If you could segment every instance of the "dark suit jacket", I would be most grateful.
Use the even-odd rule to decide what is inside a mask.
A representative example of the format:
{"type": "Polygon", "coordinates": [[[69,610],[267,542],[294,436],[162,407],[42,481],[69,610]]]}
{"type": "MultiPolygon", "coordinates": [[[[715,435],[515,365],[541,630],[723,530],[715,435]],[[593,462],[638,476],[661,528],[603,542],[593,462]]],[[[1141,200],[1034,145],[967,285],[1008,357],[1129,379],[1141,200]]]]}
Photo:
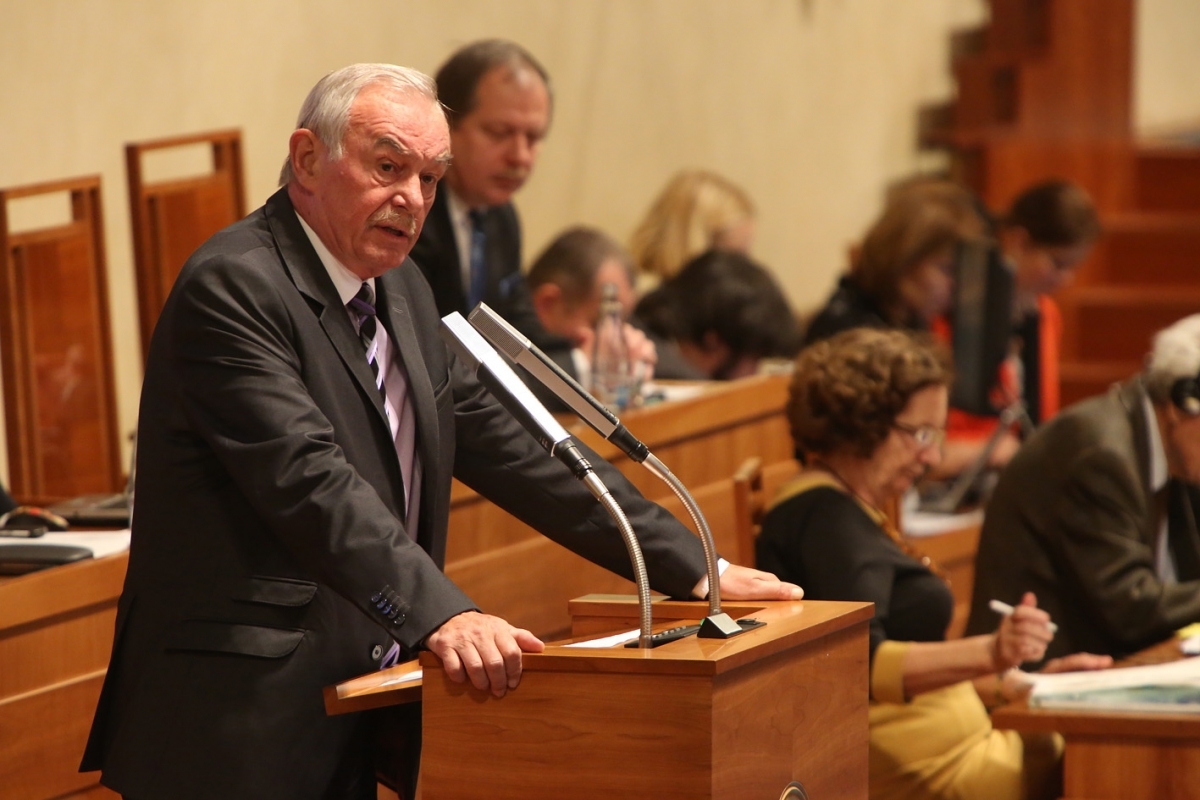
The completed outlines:
{"type": "MultiPolygon", "coordinates": [[[[483,301],[524,335],[572,377],[578,377],[571,354],[572,342],[545,330],[537,315],[521,265],[521,228],[515,207],[510,203],[486,209],[484,223],[486,242],[485,259],[488,275],[483,301]]],[[[460,256],[451,216],[447,188],[438,193],[422,231],[410,255],[428,281],[441,316],[457,311],[466,316],[469,311],[462,275],[460,256]]],[[[527,376],[523,369],[517,369],[536,395],[554,412],[565,411],[566,407],[537,381],[527,376]]]]}
{"type": "Polygon", "coordinates": [[[1145,395],[1140,381],[1135,380],[1063,411],[1026,442],[1005,469],[987,508],[976,560],[972,607],[966,634],[993,632],[999,620],[987,603],[994,598],[1015,605],[1025,591],[1033,591],[1059,627],[1046,654],[1047,659],[1081,651],[1120,656],[1160,641],[1183,625],[1200,620],[1200,538],[1190,506],[1200,507],[1200,490],[1174,481],[1170,510],[1170,541],[1180,583],[1163,585],[1155,571],[1156,512],[1149,479],[1149,438],[1142,402],[1145,395]]]}
{"type": "MultiPolygon", "coordinates": [[[[486,238],[485,259],[488,275],[483,301],[541,347],[547,335],[538,320],[521,268],[521,229],[514,205],[508,204],[486,208],[483,226],[486,238]]],[[[420,236],[410,255],[428,281],[441,316],[457,310],[465,316],[468,312],[466,291],[463,285],[461,263],[447,196],[449,190],[443,189],[436,197],[420,236]]]]}
{"type": "MultiPolygon", "coordinates": [[[[251,216],[214,236],[192,256],[177,279],[151,343],[141,401],[136,499],[129,571],[118,609],[113,655],[82,768],[104,770],[103,783],[133,798],[316,798],[346,795],[356,775],[372,785],[364,715],[325,716],[321,687],[373,670],[394,637],[409,653],[445,620],[475,606],[440,570],[445,552],[451,473],[575,552],[625,575],[631,574],[620,533],[588,491],[542,450],[448,353],[437,334],[438,314],[424,279],[410,260],[376,280],[379,318],[399,348],[414,401],[424,476],[418,530],[404,530],[401,472],[369,366],[348,315],[282,189],[251,216]]],[[[705,571],[699,541],[660,508],[645,501],[610,465],[589,454],[645,543],[647,567],[659,591],[684,597],[705,571]]]]}

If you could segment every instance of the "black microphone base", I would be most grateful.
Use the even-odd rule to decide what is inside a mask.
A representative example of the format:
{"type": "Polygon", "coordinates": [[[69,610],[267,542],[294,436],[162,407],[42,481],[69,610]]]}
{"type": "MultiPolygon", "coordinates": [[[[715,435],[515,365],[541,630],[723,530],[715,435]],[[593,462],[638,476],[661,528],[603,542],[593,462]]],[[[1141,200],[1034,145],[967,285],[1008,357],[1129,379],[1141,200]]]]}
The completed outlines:
{"type": "Polygon", "coordinates": [[[723,612],[705,618],[701,623],[700,628],[696,635],[700,638],[712,638],[723,639],[730,638],[755,628],[761,627],[767,623],[750,618],[735,621],[723,612]]]}

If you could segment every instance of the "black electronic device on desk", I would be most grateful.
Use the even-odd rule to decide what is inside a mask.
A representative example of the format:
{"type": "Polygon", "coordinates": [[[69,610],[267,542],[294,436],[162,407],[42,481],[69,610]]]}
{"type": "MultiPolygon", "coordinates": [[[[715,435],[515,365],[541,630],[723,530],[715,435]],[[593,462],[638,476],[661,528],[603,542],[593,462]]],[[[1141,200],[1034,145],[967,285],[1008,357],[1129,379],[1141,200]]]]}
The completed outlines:
{"type": "Polygon", "coordinates": [[[1012,269],[997,246],[989,240],[969,240],[960,244],[956,254],[954,299],[951,312],[953,364],[955,376],[950,395],[950,406],[976,415],[996,415],[1002,410],[993,404],[993,391],[997,385],[1000,366],[1008,355],[1013,333],[1015,277],[1012,269]]]}
{"type": "Polygon", "coordinates": [[[124,528],[129,526],[131,510],[130,498],[127,492],[113,494],[95,494],[76,497],[49,506],[49,510],[66,520],[71,526],[124,528]]]}
{"type": "Polygon", "coordinates": [[[93,557],[93,551],[86,547],[44,541],[48,532],[62,532],[69,525],[64,519],[42,508],[31,506],[18,506],[0,517],[0,575],[18,575],[93,557]]]}
{"type": "Polygon", "coordinates": [[[130,526],[136,464],[136,438],[131,451],[130,467],[127,481],[123,491],[116,493],[83,495],[50,505],[49,510],[63,518],[72,526],[85,527],[126,528],[130,526]]]}
{"type": "Polygon", "coordinates": [[[921,491],[920,510],[946,514],[983,503],[995,480],[987,468],[991,454],[1010,425],[1019,421],[1027,430],[1032,427],[1022,401],[1015,399],[998,408],[995,399],[1001,365],[1009,355],[1014,331],[1015,274],[996,243],[990,240],[978,239],[961,242],[956,253],[954,298],[951,313],[952,339],[951,343],[955,379],[950,391],[949,406],[972,414],[997,417],[997,426],[974,461],[956,478],[924,487],[921,491]]]}

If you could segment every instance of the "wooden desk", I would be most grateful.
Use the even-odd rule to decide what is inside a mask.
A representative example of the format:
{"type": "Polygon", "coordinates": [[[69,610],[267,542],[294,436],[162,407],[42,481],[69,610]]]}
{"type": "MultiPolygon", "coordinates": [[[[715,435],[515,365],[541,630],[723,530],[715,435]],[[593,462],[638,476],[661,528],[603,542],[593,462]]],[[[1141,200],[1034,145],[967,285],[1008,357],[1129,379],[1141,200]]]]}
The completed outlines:
{"type": "MultiPolygon", "coordinates": [[[[77,772],[110,655],[117,603],[127,567],[128,553],[120,554],[0,580],[0,754],[0,796],[7,800],[40,800],[97,787],[98,774],[77,772]]],[[[103,789],[92,797],[115,797],[103,789]]]]}
{"type": "MultiPolygon", "coordinates": [[[[1032,708],[1023,702],[997,709],[992,716],[994,727],[1029,732],[1059,731],[1067,741],[1064,759],[1064,800],[1189,800],[1200,796],[1200,714],[1147,714],[1109,711],[1032,708]]],[[[1179,657],[1178,641],[1173,639],[1124,662],[1123,666],[1159,662],[1179,657]]]]}
{"type": "MultiPolygon", "coordinates": [[[[98,774],[77,771],[110,654],[116,608],[128,561],[127,554],[122,554],[0,581],[0,777],[0,800],[42,800],[84,790],[89,798],[114,796],[95,787],[98,774]]],[[[529,609],[548,608],[559,591],[567,593],[550,611],[552,618],[535,617],[534,631],[544,634],[569,627],[565,600],[588,591],[630,592],[633,585],[577,557],[525,527],[460,484],[453,493],[447,573],[472,596],[505,598],[487,609],[503,616],[529,609]]],[[[791,458],[790,441],[783,415],[787,379],[776,375],[713,385],[696,398],[629,413],[622,420],[691,488],[731,475],[746,456],[760,453],[766,462],[791,458]]],[[[669,491],[648,473],[587,430],[579,436],[615,462],[653,497],[664,497],[669,491]]]]}

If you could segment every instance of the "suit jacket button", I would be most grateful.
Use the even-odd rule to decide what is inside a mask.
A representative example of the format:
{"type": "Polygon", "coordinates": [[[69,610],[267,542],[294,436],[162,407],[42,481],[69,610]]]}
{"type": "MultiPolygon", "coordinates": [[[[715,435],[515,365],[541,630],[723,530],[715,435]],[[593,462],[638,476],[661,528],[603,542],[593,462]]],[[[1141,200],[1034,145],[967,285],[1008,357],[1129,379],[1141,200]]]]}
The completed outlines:
{"type": "Polygon", "coordinates": [[[398,626],[404,623],[406,619],[406,615],[402,612],[398,612],[392,621],[392,625],[398,626]]]}
{"type": "Polygon", "coordinates": [[[382,657],[384,653],[382,645],[377,644],[372,647],[371,652],[371,659],[374,661],[379,661],[382,657]]]}

